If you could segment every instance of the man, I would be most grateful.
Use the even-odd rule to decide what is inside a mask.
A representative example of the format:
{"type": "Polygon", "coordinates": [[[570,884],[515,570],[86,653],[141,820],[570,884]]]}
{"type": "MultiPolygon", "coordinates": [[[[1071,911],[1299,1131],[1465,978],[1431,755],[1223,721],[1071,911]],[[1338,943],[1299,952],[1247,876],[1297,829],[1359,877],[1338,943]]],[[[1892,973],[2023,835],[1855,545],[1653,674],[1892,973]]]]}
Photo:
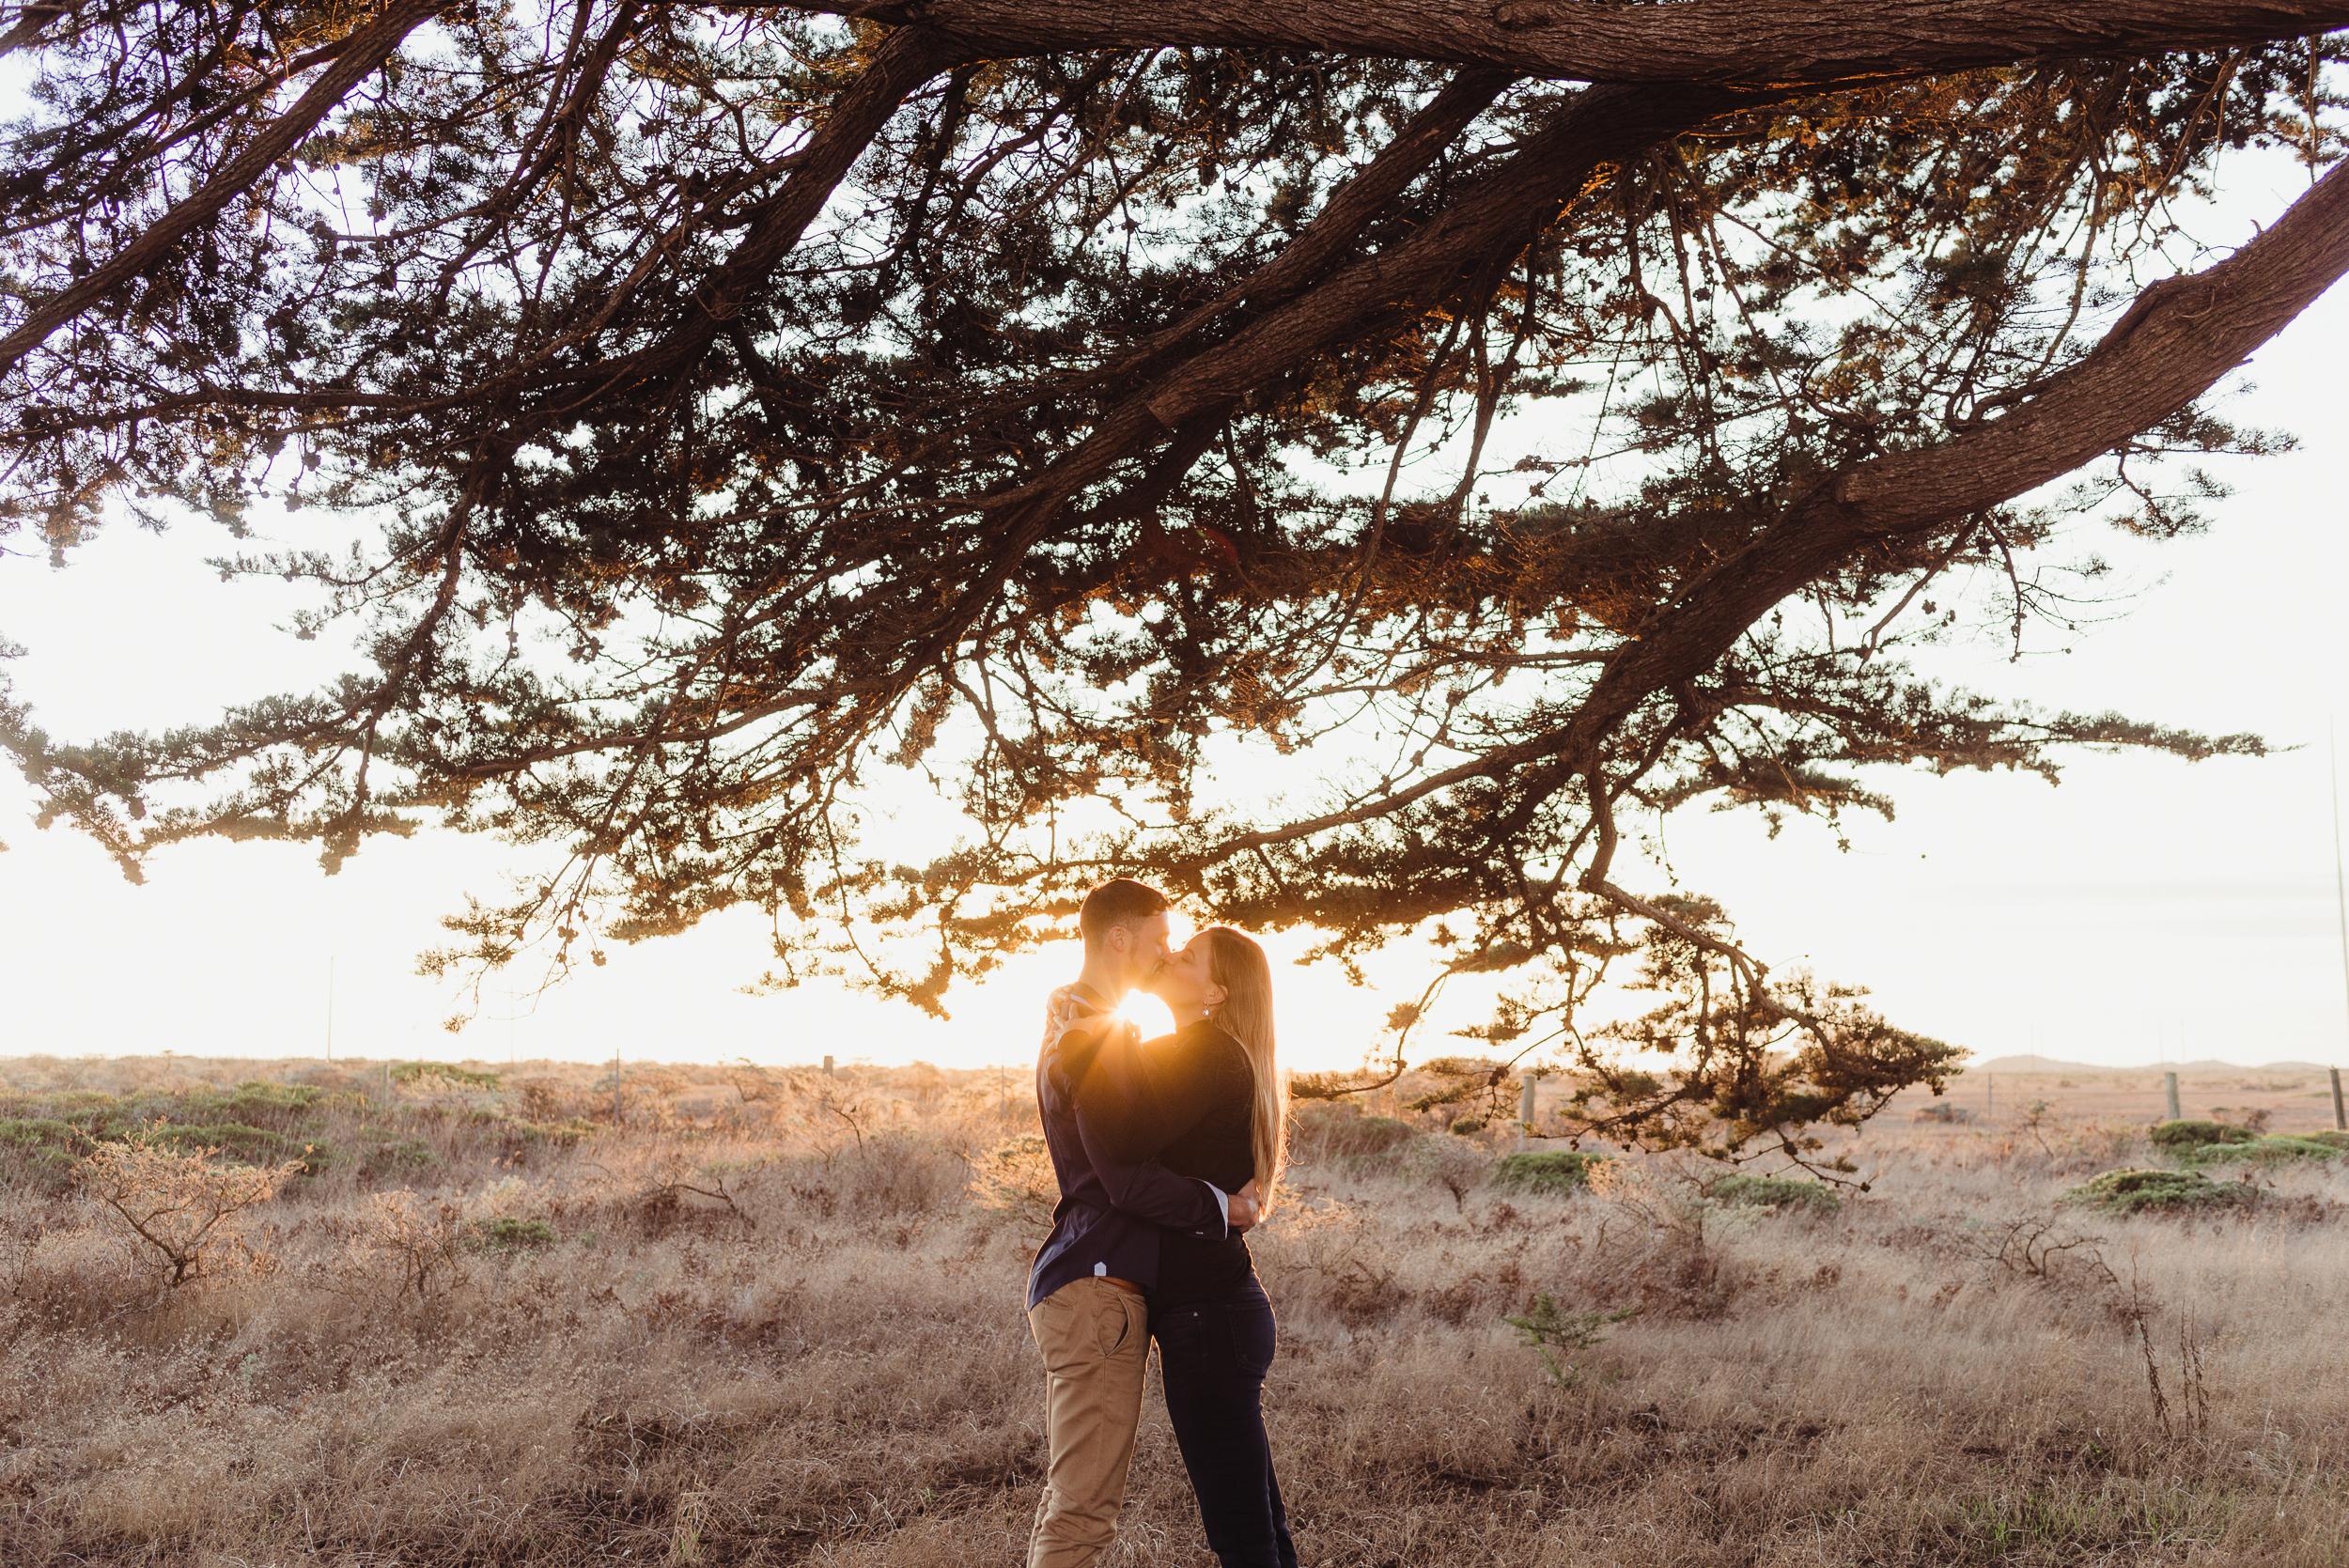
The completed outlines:
{"type": "Polygon", "coordinates": [[[1039,1110],[1062,1197],[1031,1271],[1027,1315],[1046,1365],[1047,1477],[1031,1541],[1028,1568],[1086,1568],[1114,1539],[1138,1426],[1149,1343],[1143,1291],[1157,1282],[1160,1226],[1213,1240],[1254,1220],[1253,1185],[1229,1195],[1205,1182],[1177,1176],[1155,1162],[1135,1168],[1111,1158],[1078,1108],[1078,1086],[1128,1095],[1138,1092],[1138,1031],[1112,1012],[1166,962],[1169,900],[1141,882],[1120,877],[1092,890],[1080,910],[1085,959],[1077,982],[1051,993],[1036,1079],[1039,1110]]]}

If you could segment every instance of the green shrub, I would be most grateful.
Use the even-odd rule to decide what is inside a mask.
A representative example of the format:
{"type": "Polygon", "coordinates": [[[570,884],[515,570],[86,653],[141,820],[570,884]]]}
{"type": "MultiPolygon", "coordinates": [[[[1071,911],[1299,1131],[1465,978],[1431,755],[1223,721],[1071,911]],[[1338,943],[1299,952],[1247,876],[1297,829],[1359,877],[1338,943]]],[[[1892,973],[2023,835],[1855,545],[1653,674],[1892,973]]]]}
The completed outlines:
{"type": "Polygon", "coordinates": [[[1627,1321],[1642,1310],[1635,1306],[1611,1312],[1596,1311],[1569,1312],[1562,1309],[1548,1293],[1540,1293],[1526,1316],[1505,1316],[1501,1320],[1518,1331],[1521,1343],[1536,1350],[1546,1377],[1556,1389],[1570,1389],[1581,1381],[1585,1369],[1565,1359],[1560,1352],[1578,1353],[1594,1348],[1606,1341],[1605,1328],[1627,1321]]]}
{"type": "Polygon", "coordinates": [[[2240,1143],[2253,1141],[2258,1135],[2246,1127],[2207,1120],[2182,1119],[2159,1123],[2148,1129],[2147,1138],[2155,1146],[2174,1151],[2218,1143],[2240,1143]]]}
{"type": "Polygon", "coordinates": [[[1452,1134],[1459,1136],[1470,1136],[1484,1130],[1486,1125],[1486,1121],[1481,1117],[1460,1117],[1451,1123],[1448,1129],[1452,1134]]]}
{"type": "Polygon", "coordinates": [[[488,1250],[501,1251],[539,1250],[554,1245],[561,1239],[551,1225],[542,1220],[500,1217],[477,1224],[475,1230],[479,1244],[488,1250]]]}
{"type": "Polygon", "coordinates": [[[1814,1179],[1741,1172],[1721,1177],[1707,1188],[1706,1196],[1727,1205],[1783,1209],[1800,1209],[1819,1215],[1830,1215],[1840,1211],[1842,1197],[1832,1187],[1814,1179]]]}
{"type": "Polygon", "coordinates": [[[228,1093],[193,1091],[184,1096],[179,1113],[185,1120],[239,1124],[286,1131],[306,1119],[325,1092],[314,1086],[248,1080],[228,1093]]]}
{"type": "Polygon", "coordinates": [[[19,1117],[26,1113],[76,1120],[113,1110],[121,1104],[117,1096],[102,1091],[78,1090],[40,1091],[10,1090],[0,1093],[0,1113],[19,1117]]]}
{"type": "Polygon", "coordinates": [[[256,1167],[272,1167],[287,1161],[300,1162],[303,1176],[317,1176],[333,1161],[331,1152],[325,1144],[235,1122],[207,1126],[186,1126],[164,1123],[155,1126],[147,1136],[148,1142],[185,1151],[215,1147],[233,1161],[256,1167]]]}
{"type": "Polygon", "coordinates": [[[461,1088],[495,1091],[500,1087],[499,1076],[491,1072],[469,1070],[450,1064],[424,1062],[395,1064],[389,1070],[391,1079],[396,1082],[405,1083],[437,1079],[461,1088]]]}
{"type": "Polygon", "coordinates": [[[1565,1194],[1588,1188],[1593,1168],[1606,1162],[1609,1156],[1568,1150],[1548,1150],[1514,1153],[1498,1161],[1490,1183],[1496,1189],[1565,1194]]]}
{"type": "Polygon", "coordinates": [[[2180,1156],[2181,1162],[2192,1168],[2223,1163],[2276,1164],[2306,1159],[2328,1160],[2340,1157],[2344,1151],[2342,1144],[2306,1136],[2272,1135],[2248,1142],[2208,1143],[2193,1147],[2180,1156]]]}
{"type": "Polygon", "coordinates": [[[56,1190],[65,1174],[53,1157],[85,1158],[99,1144],[134,1138],[176,1150],[215,1147],[235,1163],[266,1168],[298,1160],[304,1175],[318,1175],[332,1160],[326,1141],[303,1134],[305,1126],[322,1125],[327,1094],[318,1087],[251,1080],[227,1091],[203,1089],[117,1096],[88,1091],[9,1094],[2,1104],[21,1114],[0,1122],[0,1157],[45,1188],[56,1190]]]}
{"type": "Polygon", "coordinates": [[[2294,1136],[2307,1141],[2320,1142],[2337,1151],[2349,1152],[2349,1131],[2326,1129],[2294,1136]]]}
{"type": "Polygon", "coordinates": [[[79,1158],[96,1149],[98,1143],[77,1126],[61,1120],[38,1118],[0,1121],[0,1170],[7,1171],[8,1185],[25,1187],[53,1197],[70,1190],[78,1179],[79,1158]]]}
{"type": "Polygon", "coordinates": [[[2103,1173],[2061,1195],[2064,1202],[2080,1203],[2117,1215],[2246,1206],[2258,1202],[2258,1190],[2245,1184],[2219,1184],[2196,1171],[2118,1170],[2103,1173]]]}
{"type": "Polygon", "coordinates": [[[76,1155],[89,1153],[95,1146],[95,1141],[82,1127],[64,1120],[39,1118],[0,1121],[0,1144],[21,1149],[54,1149],[76,1155]]]}
{"type": "Polygon", "coordinates": [[[377,1142],[362,1158],[362,1172],[369,1177],[419,1171],[439,1163],[439,1159],[430,1145],[419,1139],[404,1138],[377,1142]]]}
{"type": "Polygon", "coordinates": [[[495,1130],[508,1157],[518,1157],[527,1151],[543,1146],[566,1148],[594,1135],[598,1129],[596,1124],[580,1117],[554,1123],[539,1123],[498,1116],[495,1130]]]}

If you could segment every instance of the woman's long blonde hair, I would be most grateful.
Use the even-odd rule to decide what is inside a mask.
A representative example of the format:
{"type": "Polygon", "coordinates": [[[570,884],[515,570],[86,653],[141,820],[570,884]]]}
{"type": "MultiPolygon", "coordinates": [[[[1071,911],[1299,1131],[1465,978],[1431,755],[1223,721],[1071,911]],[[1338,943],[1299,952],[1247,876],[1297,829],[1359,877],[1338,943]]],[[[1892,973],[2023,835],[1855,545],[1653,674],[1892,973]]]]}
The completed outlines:
{"type": "Polygon", "coordinates": [[[1268,959],[1255,940],[1231,926],[1209,926],[1201,934],[1208,939],[1209,978],[1225,990],[1225,1000],[1209,1013],[1209,1020],[1240,1043],[1254,1073],[1255,1092],[1252,1113],[1252,1146],[1261,1211],[1268,1213],[1284,1162],[1288,1094],[1285,1077],[1277,1066],[1273,1001],[1268,959]]]}

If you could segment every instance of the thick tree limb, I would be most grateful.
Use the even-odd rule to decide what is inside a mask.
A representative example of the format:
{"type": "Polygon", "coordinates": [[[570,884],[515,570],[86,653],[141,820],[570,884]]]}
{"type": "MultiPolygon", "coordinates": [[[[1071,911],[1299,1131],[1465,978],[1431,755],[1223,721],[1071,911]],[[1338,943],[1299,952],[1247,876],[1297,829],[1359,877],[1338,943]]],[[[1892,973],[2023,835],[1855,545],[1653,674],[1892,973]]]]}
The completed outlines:
{"type": "Polygon", "coordinates": [[[1222,343],[1203,350],[1142,388],[1078,446],[1030,485],[1000,501],[1019,505],[1031,520],[1012,535],[1005,550],[1023,551],[1048,534],[1058,505],[1139,445],[1180,426],[1191,413],[1266,384],[1315,355],[1367,331],[1381,318],[1408,319],[1495,253],[1514,254],[1605,165],[1639,153],[1697,124],[1754,101],[1724,90],[1603,87],[1583,91],[1503,165],[1465,190],[1453,203],[1400,243],[1341,270],[1222,343]]]}
{"type": "Polygon", "coordinates": [[[987,571],[947,606],[919,640],[920,654],[903,662],[908,672],[924,668],[959,642],[1029,551],[1053,533],[1067,499],[1205,410],[1222,406],[1384,320],[1407,320],[1429,308],[1443,292],[1494,256],[1514,256],[1602,166],[1639,153],[1708,118],[1760,100],[1718,88],[1655,89],[1609,86],[1586,89],[1503,164],[1397,245],[1336,272],[1222,344],[1207,349],[1136,392],[1036,480],[997,500],[1006,521],[987,571]]]}
{"type": "Polygon", "coordinates": [[[918,26],[891,35],[867,67],[835,102],[803,150],[782,190],[764,204],[727,259],[693,292],[684,320],[657,343],[637,353],[589,366],[583,374],[593,386],[586,398],[612,395],[632,384],[667,376],[695,357],[741,309],[744,299],[795,247],[845,176],[904,101],[929,80],[972,57],[965,43],[918,26]]]}
{"type": "Polygon", "coordinates": [[[1434,302],[1430,294],[1496,256],[1514,255],[1604,167],[1634,157],[1701,123],[1768,99],[1708,87],[1649,88],[1604,86],[1586,89],[1504,164],[1398,245],[1337,272],[1308,294],[1178,369],[1149,393],[1149,412],[1170,427],[1203,404],[1236,396],[1361,331],[1372,318],[1393,312],[1417,315],[1434,302]]]}
{"type": "Polygon", "coordinates": [[[1770,607],[1875,538],[1939,529],[2053,481],[2201,396],[2349,271],[2349,163],[2341,163],[2295,203],[2279,221],[2233,255],[2199,273],[2162,280],[2145,290],[2085,359],[2051,379],[2038,395],[1980,429],[1920,451],[1893,455],[1859,466],[1828,489],[1798,503],[1749,544],[1698,577],[1653,631],[1626,645],[1609,666],[1557,749],[1571,755],[1620,722],[1644,696],[1709,669],[1770,607]]]}
{"type": "Polygon", "coordinates": [[[1697,579],[1638,636],[1623,644],[1569,721],[1349,808],[1223,839],[1178,858],[1181,866],[1197,868],[1393,815],[1451,787],[1512,778],[1513,811],[1494,815],[1486,831],[1497,842],[1518,831],[1539,804],[1591,768],[1600,743],[1649,698],[1710,670],[1763,615],[1875,539],[1944,527],[2059,478],[2203,395],[2349,271],[2349,163],[2327,174],[2270,227],[2232,256],[2200,273],[2165,280],[2149,287],[2086,358],[2046,382],[2036,396],[1978,430],[1922,450],[1893,455],[1859,466],[1830,488],[1808,497],[1697,579]]]}
{"type": "Polygon", "coordinates": [[[1024,53],[1158,45],[1292,48],[1331,53],[1489,64],[1530,74],[1591,82],[1691,83],[1776,86],[2160,49],[2213,48],[2302,36],[2349,24],[2349,4],[2334,0],[1881,0],[1837,4],[1728,0],[1628,7],[1555,0],[1330,0],[1311,5],[1265,5],[1256,0],[1198,0],[1179,5],[1137,6],[1121,0],[911,0],[908,3],[858,4],[853,0],[786,0],[794,8],[924,24],[991,48],[1024,53]]]}
{"type": "Polygon", "coordinates": [[[1153,337],[1144,348],[1114,367],[1127,374],[1174,346],[1242,301],[1261,309],[1286,300],[1344,256],[1364,229],[1516,79],[1513,72],[1477,66],[1461,71],[1353,178],[1332,194],[1310,225],[1269,263],[1229,291],[1153,337]]]}
{"type": "Polygon", "coordinates": [[[380,16],[361,31],[289,110],[264,127],[239,155],[191,195],[169,210],[128,245],[35,312],[0,343],[0,376],[5,376],[49,335],[107,294],[167,255],[176,243],[260,180],[272,165],[289,154],[360,83],[381,67],[416,27],[438,11],[446,0],[392,0],[380,16]]]}

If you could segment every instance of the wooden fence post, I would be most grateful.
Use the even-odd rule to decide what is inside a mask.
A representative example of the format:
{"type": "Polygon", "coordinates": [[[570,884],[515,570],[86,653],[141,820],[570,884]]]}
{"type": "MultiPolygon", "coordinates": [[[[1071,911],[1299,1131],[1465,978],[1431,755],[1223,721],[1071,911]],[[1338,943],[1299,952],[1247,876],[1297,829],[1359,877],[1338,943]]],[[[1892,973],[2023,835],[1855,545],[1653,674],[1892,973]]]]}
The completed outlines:
{"type": "Polygon", "coordinates": [[[2165,1072],[2165,1083],[2168,1118],[2172,1121],[2180,1120],[2181,1116],[2178,1074],[2174,1071],[2165,1072]]]}
{"type": "Polygon", "coordinates": [[[2349,1130],[2349,1113],[2345,1113],[2341,1075],[2338,1066],[2330,1069],[2330,1080],[2337,1130],[2349,1130]]]}

